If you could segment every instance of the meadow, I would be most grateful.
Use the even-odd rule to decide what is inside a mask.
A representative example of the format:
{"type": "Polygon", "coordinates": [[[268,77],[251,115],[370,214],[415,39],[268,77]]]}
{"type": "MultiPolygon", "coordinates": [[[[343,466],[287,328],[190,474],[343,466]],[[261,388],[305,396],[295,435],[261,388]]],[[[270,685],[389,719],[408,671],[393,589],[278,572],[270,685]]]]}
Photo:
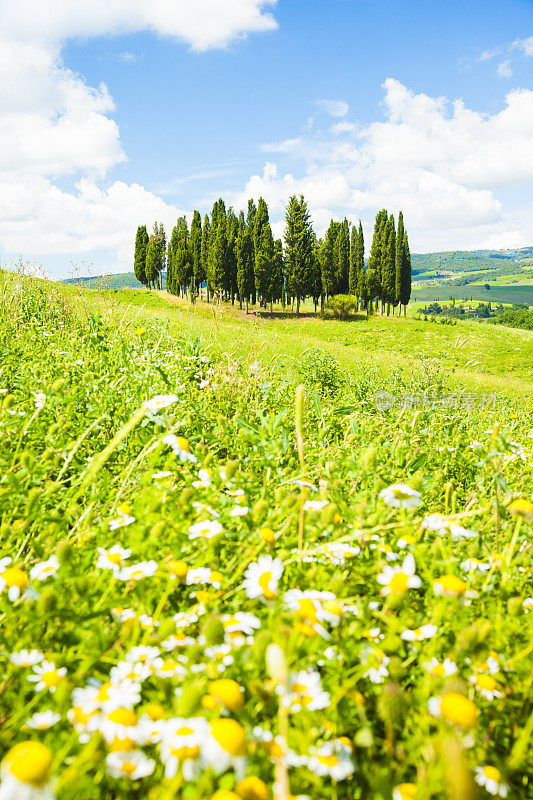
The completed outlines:
{"type": "Polygon", "coordinates": [[[93,291],[0,273],[0,615],[2,800],[148,798],[152,800],[288,800],[466,800],[494,796],[524,799],[532,797],[531,627],[532,623],[531,533],[533,520],[533,335],[467,321],[450,326],[403,318],[357,317],[347,322],[285,315],[251,314],[132,289],[93,291]]]}

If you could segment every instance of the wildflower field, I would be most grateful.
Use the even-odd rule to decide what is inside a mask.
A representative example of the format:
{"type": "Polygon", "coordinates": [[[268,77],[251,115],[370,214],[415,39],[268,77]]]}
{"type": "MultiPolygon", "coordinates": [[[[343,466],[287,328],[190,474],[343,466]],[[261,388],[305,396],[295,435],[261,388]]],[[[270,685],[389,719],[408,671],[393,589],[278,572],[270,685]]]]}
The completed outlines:
{"type": "MultiPolygon", "coordinates": [[[[413,408],[380,408],[375,393],[440,397],[465,387],[435,360],[421,330],[437,336],[432,325],[405,319],[402,336],[413,335],[413,350],[428,349],[425,363],[393,356],[394,343],[376,341],[374,360],[363,342],[375,329],[347,327],[357,353],[340,345],[295,352],[292,361],[217,347],[218,322],[191,333],[192,310],[150,312],[150,307],[124,305],[122,313],[62,288],[4,275],[0,280],[0,712],[1,800],[148,798],[152,800],[259,800],[309,797],[313,800],[470,800],[491,796],[524,799],[533,797],[532,621],[533,421],[531,392],[506,389],[500,366],[490,387],[501,386],[495,404],[421,404],[413,408]]],[[[270,333],[267,320],[262,332],[271,354],[293,348],[279,320],[270,333]]],[[[490,330],[505,346],[532,347],[526,334],[490,330]]],[[[461,324],[446,336],[476,331],[479,361],[488,364],[480,329],[461,324]]],[[[238,323],[235,339],[246,338],[245,324],[238,323]]]]}

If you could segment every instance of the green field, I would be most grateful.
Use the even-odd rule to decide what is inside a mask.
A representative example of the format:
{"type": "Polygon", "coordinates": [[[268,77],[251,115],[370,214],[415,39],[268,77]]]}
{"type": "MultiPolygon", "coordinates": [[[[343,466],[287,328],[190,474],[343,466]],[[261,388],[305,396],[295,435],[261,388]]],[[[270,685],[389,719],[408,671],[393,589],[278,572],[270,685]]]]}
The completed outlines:
{"type": "Polygon", "coordinates": [[[412,289],[412,302],[429,302],[437,300],[447,300],[452,296],[458,304],[465,299],[496,303],[525,303],[533,306],[533,285],[529,284],[514,284],[506,285],[492,284],[489,290],[477,284],[469,284],[465,286],[451,286],[443,284],[432,286],[426,286],[412,289]]]}
{"type": "Polygon", "coordinates": [[[464,321],[452,327],[406,318],[356,317],[346,322],[317,318],[309,305],[300,319],[278,307],[274,317],[134,289],[88,290],[0,273],[0,656],[2,667],[0,750],[29,800],[109,800],[263,800],[288,796],[327,800],[419,800],[477,800],[479,777],[492,776],[502,797],[531,798],[533,716],[527,701],[531,689],[533,466],[533,333],[464,321]]]}

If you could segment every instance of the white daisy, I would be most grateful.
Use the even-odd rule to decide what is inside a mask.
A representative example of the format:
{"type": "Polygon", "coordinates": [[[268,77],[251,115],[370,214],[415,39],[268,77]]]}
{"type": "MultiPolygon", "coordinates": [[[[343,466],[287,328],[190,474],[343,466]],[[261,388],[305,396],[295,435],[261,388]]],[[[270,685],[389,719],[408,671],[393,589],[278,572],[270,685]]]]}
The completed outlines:
{"type": "Polygon", "coordinates": [[[140,750],[129,750],[125,751],[111,751],[106,757],[106,771],[111,777],[118,778],[125,777],[131,780],[137,780],[151,775],[155,767],[155,761],[149,758],[140,750]]]}
{"type": "Polygon", "coordinates": [[[267,555],[259,557],[258,561],[250,563],[247,568],[245,574],[245,579],[241,587],[245,590],[247,596],[252,599],[259,598],[266,601],[270,601],[276,598],[278,582],[283,573],[284,569],[281,559],[267,555]]]}
{"type": "Polygon", "coordinates": [[[421,579],[415,573],[415,562],[412,554],[408,554],[405,558],[401,567],[393,567],[385,565],[381,574],[377,576],[377,581],[384,586],[380,593],[385,596],[400,594],[411,588],[420,588],[421,584],[421,579]]]}
{"type": "Polygon", "coordinates": [[[61,720],[61,715],[50,710],[46,710],[46,711],[34,713],[31,717],[26,720],[25,724],[30,728],[37,730],[46,730],[61,720]]]}
{"type": "Polygon", "coordinates": [[[220,535],[223,531],[223,527],[220,522],[213,520],[203,520],[194,524],[189,527],[189,539],[193,540],[197,538],[208,539],[206,540],[212,539],[220,535]]]}
{"type": "Polygon", "coordinates": [[[53,555],[47,561],[41,562],[34,566],[30,571],[30,579],[42,581],[46,580],[47,578],[56,574],[60,566],[57,556],[53,555]]]}
{"type": "Polygon", "coordinates": [[[397,508],[401,507],[406,508],[418,506],[421,502],[421,494],[417,491],[406,485],[397,483],[390,486],[382,490],[379,494],[379,498],[386,502],[390,507],[397,508]]]}
{"type": "Polygon", "coordinates": [[[509,786],[502,781],[502,777],[500,772],[496,767],[489,765],[474,767],[474,778],[475,782],[480,786],[484,787],[489,794],[503,798],[507,797],[509,786]]]}

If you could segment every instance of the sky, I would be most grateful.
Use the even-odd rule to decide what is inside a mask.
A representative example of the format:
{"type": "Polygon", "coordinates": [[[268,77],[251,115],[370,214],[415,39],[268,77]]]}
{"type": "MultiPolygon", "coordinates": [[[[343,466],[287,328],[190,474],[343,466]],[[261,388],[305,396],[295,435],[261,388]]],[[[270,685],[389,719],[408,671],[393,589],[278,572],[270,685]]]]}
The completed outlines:
{"type": "Polygon", "coordinates": [[[331,218],[362,220],[368,244],[376,211],[386,206],[394,215],[403,210],[412,252],[533,246],[533,0],[265,0],[0,0],[0,264],[12,269],[18,260],[39,264],[53,278],[131,271],[136,226],[162,220],[169,235],[177,217],[197,209],[204,215],[219,196],[238,210],[246,207],[248,197],[267,199],[275,236],[283,236],[285,207],[290,194],[304,194],[318,235],[323,233],[331,218]]]}

